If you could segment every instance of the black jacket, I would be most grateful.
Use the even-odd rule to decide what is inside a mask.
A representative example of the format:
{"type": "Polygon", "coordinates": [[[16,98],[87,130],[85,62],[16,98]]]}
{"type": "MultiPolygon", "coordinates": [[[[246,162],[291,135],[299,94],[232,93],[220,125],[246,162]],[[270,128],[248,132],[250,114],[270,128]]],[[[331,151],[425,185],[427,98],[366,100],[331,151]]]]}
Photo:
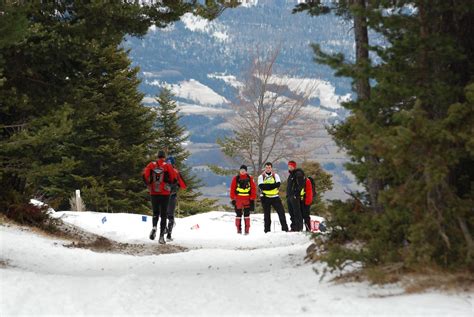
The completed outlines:
{"type": "Polygon", "coordinates": [[[288,179],[287,186],[287,197],[298,197],[300,192],[304,188],[305,184],[305,177],[304,172],[302,169],[298,168],[290,172],[288,179]]]}

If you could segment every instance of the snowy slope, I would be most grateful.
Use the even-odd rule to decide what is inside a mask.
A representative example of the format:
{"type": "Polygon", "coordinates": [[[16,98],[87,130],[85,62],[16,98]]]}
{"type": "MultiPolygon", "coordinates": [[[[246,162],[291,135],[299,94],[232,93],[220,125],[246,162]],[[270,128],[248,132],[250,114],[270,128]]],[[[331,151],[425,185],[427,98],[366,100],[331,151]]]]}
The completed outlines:
{"type": "MultiPolygon", "coordinates": [[[[188,217],[176,219],[176,226],[173,231],[175,239],[174,243],[190,248],[228,249],[251,248],[264,248],[286,246],[298,244],[304,245],[308,243],[308,237],[302,234],[295,234],[289,235],[283,232],[277,222],[277,214],[272,215],[273,219],[272,234],[263,234],[263,215],[259,214],[251,216],[251,236],[234,235],[235,227],[234,222],[235,214],[228,212],[209,212],[188,217]],[[197,225],[200,229],[193,229],[197,225]]],[[[151,228],[151,217],[134,214],[113,214],[89,212],[78,213],[74,212],[58,212],[57,215],[67,222],[85,229],[93,233],[98,234],[119,242],[146,243],[157,243],[148,239],[146,234],[151,228]]],[[[311,216],[316,220],[321,220],[321,217],[311,216]]]]}
{"type": "MultiPolygon", "coordinates": [[[[264,235],[261,215],[253,215],[251,233],[248,237],[235,234],[232,213],[213,212],[176,220],[175,243],[189,247],[191,251],[155,256],[134,256],[117,254],[97,253],[88,250],[64,248],[63,241],[48,238],[14,227],[0,226],[1,265],[0,270],[0,316],[21,315],[178,315],[333,315],[472,316],[473,294],[446,294],[435,292],[416,295],[400,295],[403,291],[399,286],[372,287],[364,283],[333,285],[313,270],[322,271],[323,265],[304,263],[305,251],[310,242],[305,234],[276,232],[264,235]]],[[[150,227],[149,216],[144,223],[141,215],[62,212],[57,212],[65,221],[122,242],[158,243],[147,239],[150,227]]]]}

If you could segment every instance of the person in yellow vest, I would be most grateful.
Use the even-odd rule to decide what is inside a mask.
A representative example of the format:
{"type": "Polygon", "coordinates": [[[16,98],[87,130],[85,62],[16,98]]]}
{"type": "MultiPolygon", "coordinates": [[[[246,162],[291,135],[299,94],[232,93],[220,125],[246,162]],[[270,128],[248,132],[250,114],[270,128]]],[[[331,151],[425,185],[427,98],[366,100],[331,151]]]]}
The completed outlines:
{"type": "Polygon", "coordinates": [[[278,174],[273,171],[272,162],[266,162],[264,171],[258,178],[258,186],[261,192],[260,197],[262,204],[264,215],[264,232],[266,233],[270,231],[271,227],[271,207],[273,206],[278,215],[280,222],[282,231],[288,231],[288,226],[286,221],[285,212],[282,202],[279,196],[279,188],[281,184],[281,180],[278,174]]]}

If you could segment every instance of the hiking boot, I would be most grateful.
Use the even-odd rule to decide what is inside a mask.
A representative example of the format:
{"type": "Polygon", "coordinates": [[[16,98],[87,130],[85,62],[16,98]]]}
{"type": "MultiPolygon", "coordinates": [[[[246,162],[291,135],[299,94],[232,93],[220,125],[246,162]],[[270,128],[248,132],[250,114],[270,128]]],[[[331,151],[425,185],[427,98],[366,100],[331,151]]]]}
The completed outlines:
{"type": "Polygon", "coordinates": [[[167,241],[173,241],[173,239],[170,232],[168,232],[166,237],[167,241]]]}
{"type": "Polygon", "coordinates": [[[152,229],[149,236],[150,240],[154,240],[156,236],[156,228],[152,228],[152,229]]]}
{"type": "Polygon", "coordinates": [[[162,244],[166,244],[166,242],[164,238],[164,235],[160,235],[159,239],[159,243],[162,244]]]}

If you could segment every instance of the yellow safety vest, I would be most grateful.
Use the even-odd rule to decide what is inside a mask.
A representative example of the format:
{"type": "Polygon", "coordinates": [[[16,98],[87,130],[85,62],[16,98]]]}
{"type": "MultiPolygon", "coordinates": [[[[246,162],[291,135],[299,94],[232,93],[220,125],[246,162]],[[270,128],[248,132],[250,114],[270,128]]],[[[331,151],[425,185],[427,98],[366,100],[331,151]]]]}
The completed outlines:
{"type": "Polygon", "coordinates": [[[251,187],[250,184],[250,178],[248,175],[248,186],[245,188],[240,187],[240,180],[238,177],[237,181],[236,188],[237,195],[242,196],[249,196],[250,194],[251,187]]]}
{"type": "MultiPolygon", "coordinates": [[[[267,174],[265,173],[261,175],[264,179],[263,183],[266,184],[272,184],[276,183],[276,181],[273,173],[269,176],[265,175],[267,174]]],[[[279,193],[279,188],[273,188],[275,189],[268,190],[264,190],[261,192],[265,195],[264,196],[270,197],[273,196],[277,196],[279,193]]]]}

